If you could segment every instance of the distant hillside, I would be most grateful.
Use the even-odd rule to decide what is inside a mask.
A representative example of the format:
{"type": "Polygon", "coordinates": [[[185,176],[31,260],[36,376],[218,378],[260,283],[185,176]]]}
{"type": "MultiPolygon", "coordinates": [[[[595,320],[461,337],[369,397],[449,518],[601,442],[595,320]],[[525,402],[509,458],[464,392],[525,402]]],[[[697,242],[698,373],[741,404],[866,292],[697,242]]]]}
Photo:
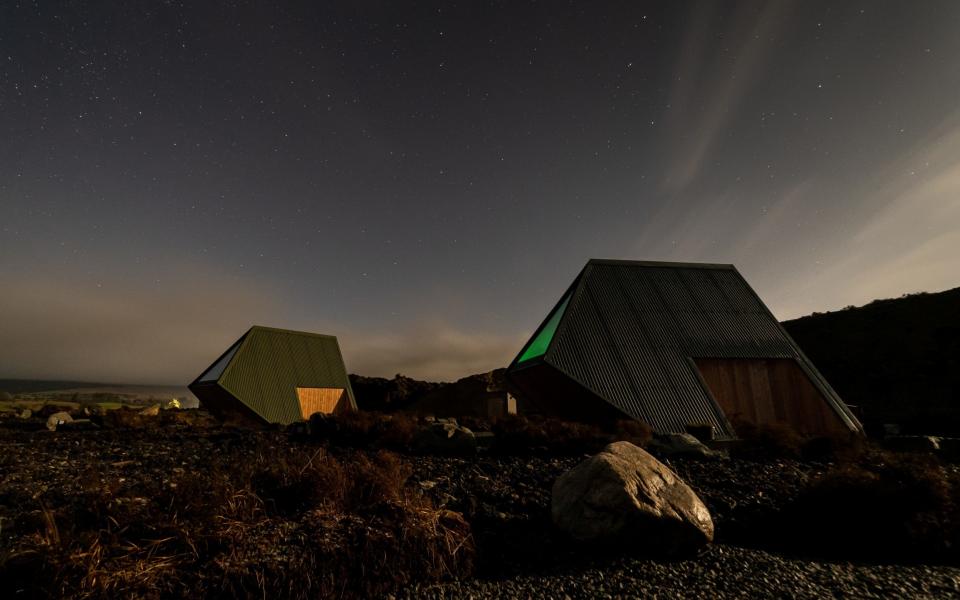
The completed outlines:
{"type": "Polygon", "coordinates": [[[895,299],[877,300],[865,306],[809,316],[784,322],[784,326],[844,400],[849,404],[861,406],[867,429],[886,423],[900,423],[914,433],[939,433],[960,435],[960,287],[943,292],[914,294],[895,299]]]}
{"type": "Polygon", "coordinates": [[[485,417],[505,409],[505,391],[507,387],[505,376],[506,369],[500,368],[490,372],[472,375],[451,383],[441,385],[408,406],[405,410],[412,413],[442,417],[458,417],[462,416],[485,417]],[[500,407],[496,408],[491,407],[491,401],[496,405],[499,400],[500,407]]]}
{"type": "Polygon", "coordinates": [[[359,410],[390,412],[403,410],[426,395],[445,384],[417,380],[398,374],[392,379],[376,377],[369,377],[353,374],[348,375],[359,410]]]}
{"type": "Polygon", "coordinates": [[[490,372],[472,375],[451,383],[439,383],[416,380],[399,374],[392,379],[359,376],[355,374],[350,375],[351,385],[359,409],[386,412],[405,412],[440,417],[485,416],[489,414],[491,398],[502,398],[505,387],[505,369],[501,368],[490,372]]]}

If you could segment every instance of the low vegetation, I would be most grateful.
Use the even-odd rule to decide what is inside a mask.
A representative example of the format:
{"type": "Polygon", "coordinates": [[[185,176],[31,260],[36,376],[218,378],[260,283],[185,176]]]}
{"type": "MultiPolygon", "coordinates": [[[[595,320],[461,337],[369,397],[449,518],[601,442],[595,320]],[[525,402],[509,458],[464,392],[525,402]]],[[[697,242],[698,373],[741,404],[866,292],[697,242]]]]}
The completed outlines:
{"type": "Polygon", "coordinates": [[[750,541],[782,550],[838,558],[957,561],[960,557],[960,472],[931,453],[912,452],[908,453],[890,452],[858,435],[803,437],[784,425],[757,427],[741,423],[735,425],[743,440],[731,448],[731,457],[765,463],[786,460],[823,465],[792,496],[791,500],[773,513],[756,514],[750,526],[742,532],[750,541]]]}
{"type": "MultiPolygon", "coordinates": [[[[609,428],[516,416],[494,419],[465,418],[459,423],[473,431],[493,433],[493,441],[478,457],[433,454],[414,443],[422,432],[451,424],[404,414],[358,413],[313,419],[309,424],[251,430],[221,425],[201,411],[161,410],[150,415],[130,408],[89,415],[101,425],[97,430],[48,432],[39,413],[29,431],[20,417],[7,415],[0,425],[0,589],[20,591],[25,597],[167,597],[171,596],[364,597],[386,595],[412,583],[464,578],[478,571],[486,577],[530,565],[580,564],[588,557],[553,531],[549,515],[550,489],[556,477],[612,440],[624,439],[642,446],[651,440],[650,428],[627,420],[609,428]]],[[[960,469],[931,455],[889,453],[852,436],[805,438],[784,427],[751,427],[737,425],[745,440],[731,449],[731,460],[670,458],[670,466],[688,480],[714,513],[719,542],[836,559],[955,561],[960,559],[960,469]]]]}
{"type": "Polygon", "coordinates": [[[792,504],[782,512],[780,527],[793,549],[844,558],[923,559],[956,560],[960,546],[960,480],[955,474],[951,475],[937,459],[929,455],[901,454],[870,450],[854,462],[837,464],[818,477],[813,478],[792,504]]]}
{"type": "Polygon", "coordinates": [[[734,427],[740,440],[730,448],[731,456],[747,460],[800,459],[819,462],[850,462],[860,457],[867,448],[866,439],[862,436],[854,433],[813,436],[803,436],[784,424],[770,424],[760,426],[745,422],[735,422],[734,427]]]}
{"type": "Polygon", "coordinates": [[[458,513],[435,508],[430,500],[406,484],[411,469],[395,455],[385,452],[369,455],[355,452],[334,458],[321,448],[281,448],[268,444],[250,450],[253,461],[212,461],[207,471],[174,470],[168,478],[139,480],[137,489],[125,488],[123,477],[100,477],[92,464],[73,493],[48,493],[35,499],[16,498],[37,507],[14,523],[18,541],[0,556],[0,588],[33,596],[72,597],[251,596],[307,598],[380,595],[410,582],[462,577],[472,572],[475,551],[469,526],[458,513]]]}
{"type": "MultiPolygon", "coordinates": [[[[605,430],[597,426],[549,418],[510,416],[496,418],[465,417],[457,423],[473,432],[487,432],[495,434],[491,452],[503,454],[526,455],[531,453],[573,455],[597,452],[612,441],[625,440],[642,447],[652,439],[652,430],[641,422],[624,420],[605,430]]],[[[433,420],[402,413],[387,414],[361,411],[339,415],[315,415],[309,423],[309,436],[337,446],[385,448],[402,451],[413,451],[418,433],[431,426],[433,420]]]]}

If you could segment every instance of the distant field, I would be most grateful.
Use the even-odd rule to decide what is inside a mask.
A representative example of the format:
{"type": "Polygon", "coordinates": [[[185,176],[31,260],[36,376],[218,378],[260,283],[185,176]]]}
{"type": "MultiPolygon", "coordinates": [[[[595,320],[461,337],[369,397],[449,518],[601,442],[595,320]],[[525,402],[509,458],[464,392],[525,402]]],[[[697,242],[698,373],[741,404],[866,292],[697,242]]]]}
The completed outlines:
{"type": "Polygon", "coordinates": [[[142,398],[167,399],[185,397],[194,397],[186,386],[149,386],[127,385],[104,385],[100,385],[48,390],[40,390],[34,393],[47,393],[54,392],[58,394],[83,394],[87,395],[98,394],[112,394],[142,398]]]}
{"type": "Polygon", "coordinates": [[[128,404],[137,405],[168,402],[175,398],[180,399],[185,408],[198,407],[198,399],[184,386],[169,386],[89,383],[70,381],[52,381],[0,379],[0,391],[6,391],[13,395],[15,400],[21,402],[58,403],[114,405],[128,404]]]}
{"type": "Polygon", "coordinates": [[[62,407],[67,410],[79,409],[82,405],[93,406],[98,406],[108,409],[115,409],[126,405],[133,406],[137,404],[108,401],[102,402],[77,402],[57,400],[29,399],[23,398],[9,401],[0,401],[0,412],[17,411],[26,408],[35,411],[46,405],[50,405],[62,407]]]}

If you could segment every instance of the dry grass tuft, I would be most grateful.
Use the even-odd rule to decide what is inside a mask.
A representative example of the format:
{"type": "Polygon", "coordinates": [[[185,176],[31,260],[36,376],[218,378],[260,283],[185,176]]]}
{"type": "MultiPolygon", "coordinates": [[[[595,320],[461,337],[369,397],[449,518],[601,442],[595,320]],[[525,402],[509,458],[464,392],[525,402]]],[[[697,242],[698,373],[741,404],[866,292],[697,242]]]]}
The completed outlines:
{"type": "Polygon", "coordinates": [[[35,597],[104,598],[122,597],[217,596],[314,598],[319,597],[362,597],[385,594],[407,583],[465,576],[472,572],[475,552],[470,527],[459,514],[439,509],[407,483],[411,469],[395,455],[385,451],[371,455],[355,452],[336,458],[317,448],[290,450],[264,447],[255,460],[203,471],[180,472],[148,489],[124,490],[115,482],[83,477],[77,496],[60,498],[57,509],[42,503],[34,527],[0,558],[0,589],[35,597]]]}
{"type": "Polygon", "coordinates": [[[941,464],[932,456],[896,454],[870,450],[856,462],[840,464],[810,482],[783,516],[783,526],[787,533],[786,539],[805,548],[844,556],[920,558],[957,555],[960,482],[950,477],[941,464]]]}
{"type": "Polygon", "coordinates": [[[739,439],[737,444],[731,448],[731,457],[755,460],[763,460],[784,458],[795,459],[801,458],[804,438],[789,426],[782,423],[778,423],[759,425],[744,421],[737,421],[732,424],[739,439]]]}
{"type": "Polygon", "coordinates": [[[862,435],[851,433],[814,436],[802,436],[788,425],[781,423],[758,425],[751,423],[740,421],[733,424],[739,438],[738,443],[731,448],[731,455],[736,458],[742,458],[750,460],[797,459],[819,462],[855,462],[867,452],[869,445],[867,441],[862,435]]]}
{"type": "Polygon", "coordinates": [[[653,431],[651,427],[645,423],[633,420],[620,420],[615,424],[614,435],[617,441],[627,441],[639,447],[645,447],[649,444],[653,437],[653,431]]]}
{"type": "Polygon", "coordinates": [[[511,416],[498,419],[492,424],[492,429],[496,436],[495,449],[504,454],[524,454],[537,451],[554,454],[580,454],[597,452],[612,440],[611,434],[605,432],[595,425],[563,421],[551,418],[516,416],[511,416]]]}

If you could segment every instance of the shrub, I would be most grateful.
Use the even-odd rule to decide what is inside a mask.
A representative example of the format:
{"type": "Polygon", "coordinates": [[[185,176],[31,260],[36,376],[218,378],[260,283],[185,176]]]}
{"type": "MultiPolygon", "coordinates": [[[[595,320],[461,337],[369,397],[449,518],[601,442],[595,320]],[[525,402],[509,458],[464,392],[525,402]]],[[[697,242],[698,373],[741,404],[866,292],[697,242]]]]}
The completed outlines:
{"type": "Polygon", "coordinates": [[[788,425],[781,423],[758,425],[743,421],[732,423],[739,439],[731,449],[731,456],[753,460],[762,460],[783,458],[800,459],[804,439],[788,425]]]}
{"type": "Polygon", "coordinates": [[[603,432],[595,425],[563,421],[551,418],[516,416],[512,415],[495,420],[492,429],[496,436],[495,449],[502,453],[526,454],[532,452],[546,452],[562,454],[576,454],[597,452],[610,442],[610,435],[603,432]]]}
{"type": "Polygon", "coordinates": [[[857,463],[840,465],[810,482],[793,504],[783,513],[783,525],[789,539],[800,543],[801,547],[829,553],[870,557],[896,556],[917,558],[945,553],[956,541],[956,503],[960,498],[960,489],[933,457],[918,455],[910,456],[873,452],[857,463]]]}
{"type": "Polygon", "coordinates": [[[618,440],[627,441],[639,447],[646,447],[652,439],[653,435],[652,428],[644,422],[626,419],[617,421],[614,428],[614,437],[618,440]]]}
{"type": "Polygon", "coordinates": [[[415,418],[406,414],[399,413],[391,415],[384,415],[375,428],[376,446],[400,450],[407,450],[411,448],[414,438],[422,426],[415,418]]]}
{"type": "Polygon", "coordinates": [[[493,431],[494,425],[493,420],[485,417],[469,416],[464,416],[458,420],[459,424],[475,432],[489,432],[493,431]]]}
{"type": "Polygon", "coordinates": [[[313,436],[341,445],[354,447],[367,446],[372,442],[375,436],[374,428],[380,420],[380,414],[364,411],[352,411],[333,415],[318,413],[312,415],[309,421],[310,431],[313,436]]]}
{"type": "Polygon", "coordinates": [[[808,461],[823,462],[841,462],[845,463],[857,461],[867,451],[867,442],[864,436],[858,434],[848,433],[819,436],[808,438],[802,442],[800,452],[803,459],[808,461]]]}
{"type": "Polygon", "coordinates": [[[340,446],[360,448],[370,448],[375,447],[402,450],[410,449],[413,439],[422,426],[414,417],[404,414],[387,414],[365,411],[354,411],[336,415],[318,414],[312,415],[309,422],[309,429],[312,437],[340,446]]]}

